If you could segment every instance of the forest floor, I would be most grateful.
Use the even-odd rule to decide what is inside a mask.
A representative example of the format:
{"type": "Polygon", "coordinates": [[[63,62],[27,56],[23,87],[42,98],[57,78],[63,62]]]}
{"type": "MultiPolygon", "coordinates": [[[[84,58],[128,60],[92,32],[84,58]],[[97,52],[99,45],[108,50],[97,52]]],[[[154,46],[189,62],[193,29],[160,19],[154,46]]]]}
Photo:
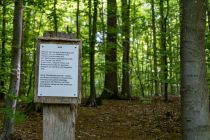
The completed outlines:
{"type": "MultiPolygon", "coordinates": [[[[139,100],[104,100],[103,105],[96,107],[84,107],[80,106],[78,109],[78,116],[76,124],[76,140],[181,140],[180,119],[180,99],[176,97],[172,97],[167,103],[160,99],[152,100],[144,100],[143,102],[139,100]]],[[[16,140],[42,140],[42,113],[38,113],[33,111],[28,112],[24,121],[16,125],[16,140]]]]}

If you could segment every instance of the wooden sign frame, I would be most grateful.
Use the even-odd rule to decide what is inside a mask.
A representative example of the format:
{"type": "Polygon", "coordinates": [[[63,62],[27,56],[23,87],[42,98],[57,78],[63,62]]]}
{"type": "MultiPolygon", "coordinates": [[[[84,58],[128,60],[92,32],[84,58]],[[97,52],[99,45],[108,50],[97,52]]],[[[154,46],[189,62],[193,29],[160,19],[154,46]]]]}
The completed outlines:
{"type": "Polygon", "coordinates": [[[81,103],[81,68],[82,48],[82,43],[80,39],[72,39],[61,36],[62,37],[42,37],[38,38],[38,41],[36,49],[36,63],[35,80],[35,91],[34,102],[39,103],[56,104],[77,104],[81,103]],[[39,57],[40,51],[40,44],[54,44],[79,45],[78,71],[78,88],[77,93],[78,97],[69,97],[51,96],[38,96],[38,92],[39,70],[40,64],[39,60],[40,56],[39,57]]]}

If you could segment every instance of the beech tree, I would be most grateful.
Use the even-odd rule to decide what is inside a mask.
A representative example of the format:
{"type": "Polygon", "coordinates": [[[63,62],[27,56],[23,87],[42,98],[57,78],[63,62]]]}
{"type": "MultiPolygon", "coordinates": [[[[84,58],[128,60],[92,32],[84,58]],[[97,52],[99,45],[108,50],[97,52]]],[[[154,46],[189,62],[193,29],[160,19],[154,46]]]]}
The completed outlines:
{"type": "Polygon", "coordinates": [[[5,90],[5,78],[4,73],[6,69],[5,70],[6,56],[6,1],[4,0],[1,1],[2,9],[2,24],[1,39],[2,43],[1,44],[1,56],[0,71],[0,105],[3,101],[5,90]]]}
{"type": "Polygon", "coordinates": [[[77,5],[76,18],[76,37],[79,38],[80,36],[80,23],[79,19],[80,13],[79,4],[80,6],[80,0],[77,0],[77,5]]]}
{"type": "Polygon", "coordinates": [[[101,96],[103,98],[118,98],[118,91],[117,72],[117,5],[116,0],[107,0],[107,38],[105,56],[105,76],[104,89],[101,96]]]}
{"type": "Polygon", "coordinates": [[[209,97],[206,72],[205,55],[205,35],[206,19],[206,15],[207,1],[205,0],[194,1],[190,0],[182,0],[181,3],[182,8],[181,31],[181,56],[180,54],[181,60],[181,98],[182,112],[181,110],[182,118],[182,125],[183,131],[182,136],[184,140],[210,140],[209,125],[209,97]]]}
{"type": "Polygon", "coordinates": [[[168,6],[169,0],[165,1],[167,2],[167,9],[165,13],[164,15],[164,13],[165,9],[164,11],[164,1],[162,0],[160,0],[160,30],[160,35],[161,33],[160,37],[161,53],[161,73],[162,83],[161,87],[163,96],[164,94],[165,100],[166,102],[168,99],[168,86],[167,79],[168,75],[167,56],[167,49],[166,40],[167,26],[168,10],[168,6]]]}
{"type": "MultiPolygon", "coordinates": [[[[89,98],[87,102],[87,105],[94,106],[96,105],[96,97],[95,80],[95,65],[94,67],[95,59],[95,49],[96,39],[97,23],[97,12],[98,0],[94,0],[94,8],[93,19],[93,23],[92,25],[91,23],[91,19],[88,20],[90,20],[90,26],[94,25],[93,26],[92,28],[89,28],[93,30],[91,31],[92,30],[88,31],[90,32],[90,37],[89,41],[90,39],[89,45],[90,43],[90,54],[89,52],[90,56],[90,94],[89,98]]],[[[88,1],[91,3],[91,0],[88,1]]],[[[92,12],[88,13],[91,14],[91,13],[92,12]]],[[[91,16],[89,17],[91,18],[91,16]]]]}
{"type": "MultiPolygon", "coordinates": [[[[27,49],[31,48],[32,44],[30,38],[30,33],[32,29],[31,25],[30,23],[32,19],[32,14],[31,16],[32,9],[28,8],[27,10],[24,10],[23,18],[23,30],[21,50],[21,74],[20,87],[19,96],[23,95],[24,96],[28,96],[27,92],[28,82],[29,64],[30,64],[29,61],[30,59],[28,57],[27,49]],[[25,14],[25,19],[24,17],[25,14]]],[[[30,2],[27,2],[23,3],[25,7],[26,6],[31,6],[33,4],[30,0],[30,2]]],[[[29,71],[32,72],[34,71],[29,71]]]]}
{"type": "MultiPolygon", "coordinates": [[[[14,114],[15,114],[17,102],[16,97],[18,96],[20,83],[21,62],[21,51],[22,31],[22,25],[23,9],[23,5],[22,0],[17,0],[13,3],[15,3],[14,13],[13,28],[13,46],[11,50],[11,72],[10,81],[9,92],[7,96],[5,98],[5,104],[6,108],[11,109],[11,113],[14,114]]],[[[4,125],[3,132],[1,135],[1,139],[4,140],[8,140],[12,139],[12,136],[14,132],[14,121],[15,123],[14,117],[8,118],[8,113],[4,118],[4,125]]]]}
{"type": "Polygon", "coordinates": [[[53,7],[53,16],[54,30],[56,32],[58,32],[58,25],[57,12],[57,6],[56,8],[57,4],[57,0],[54,0],[53,7]]]}
{"type": "Polygon", "coordinates": [[[154,81],[155,87],[153,88],[155,88],[154,92],[155,90],[155,95],[159,95],[158,86],[158,77],[157,62],[157,53],[156,38],[156,29],[155,14],[155,5],[154,0],[151,0],[151,9],[152,13],[151,11],[152,19],[152,38],[153,42],[152,40],[153,50],[153,63],[154,67],[153,65],[154,69],[154,81]]]}
{"type": "Polygon", "coordinates": [[[208,15],[208,28],[210,32],[210,2],[208,2],[208,7],[207,11],[208,15]]]}
{"type": "Polygon", "coordinates": [[[123,96],[127,96],[129,98],[131,97],[130,88],[130,83],[129,66],[129,61],[130,43],[130,0],[121,0],[121,6],[122,4],[121,8],[122,16],[122,40],[123,50],[122,67],[122,88],[121,95],[123,96]]]}

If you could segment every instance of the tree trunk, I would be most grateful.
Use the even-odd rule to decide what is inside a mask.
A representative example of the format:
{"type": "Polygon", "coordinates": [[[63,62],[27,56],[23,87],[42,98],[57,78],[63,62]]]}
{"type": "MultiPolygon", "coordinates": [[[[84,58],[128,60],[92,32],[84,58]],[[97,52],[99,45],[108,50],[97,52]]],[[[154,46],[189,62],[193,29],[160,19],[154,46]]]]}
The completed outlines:
{"type": "Polygon", "coordinates": [[[153,35],[152,33],[153,45],[153,61],[154,67],[153,65],[154,69],[154,77],[155,91],[155,95],[159,95],[158,86],[158,80],[157,65],[157,54],[156,39],[156,30],[155,15],[155,9],[154,0],[151,0],[151,4],[152,18],[152,29],[153,35]]]}
{"type": "Polygon", "coordinates": [[[56,4],[57,6],[57,0],[54,0],[53,14],[54,26],[54,31],[57,32],[58,32],[58,24],[57,13],[57,9],[56,4]]]}
{"type": "Polygon", "coordinates": [[[130,89],[130,83],[129,76],[130,78],[129,71],[129,60],[130,42],[130,0],[121,0],[122,14],[122,39],[123,51],[122,68],[122,88],[121,95],[124,96],[128,96],[126,97],[131,98],[130,89]]]}
{"type": "Polygon", "coordinates": [[[1,51],[1,58],[0,71],[1,69],[0,78],[0,106],[2,102],[3,103],[5,92],[5,77],[4,73],[6,70],[5,66],[6,68],[5,62],[6,64],[6,53],[5,51],[6,47],[5,49],[6,45],[6,5],[5,0],[3,0],[2,3],[2,30],[1,35],[2,33],[1,40],[2,38],[1,51]]]}
{"type": "MultiPolygon", "coordinates": [[[[173,50],[171,41],[172,35],[170,32],[168,36],[169,51],[169,57],[168,55],[169,59],[169,66],[170,64],[169,68],[170,66],[169,71],[169,79],[172,80],[173,80],[173,50]]],[[[175,83],[170,83],[170,94],[174,94],[173,84],[175,83]]]]}
{"type": "MultiPolygon", "coordinates": [[[[96,40],[97,24],[97,12],[98,0],[94,0],[94,5],[93,22],[92,35],[90,37],[90,96],[86,104],[86,105],[95,106],[96,106],[96,97],[95,80],[95,67],[94,65],[95,61],[94,56],[95,58],[95,48],[96,40]]],[[[89,14],[91,14],[90,12],[89,14]]]]}
{"type": "Polygon", "coordinates": [[[101,1],[102,6],[100,14],[101,16],[100,15],[101,20],[102,30],[102,35],[103,47],[106,46],[105,37],[106,28],[104,14],[105,16],[104,10],[105,12],[104,3],[105,3],[104,0],[101,1]]]}
{"type": "MultiPolygon", "coordinates": [[[[26,14],[23,25],[24,25],[22,39],[22,43],[21,47],[22,45],[21,52],[21,73],[20,88],[19,95],[29,96],[27,94],[28,79],[29,73],[28,68],[29,70],[28,66],[29,64],[28,60],[29,60],[27,53],[27,48],[30,48],[32,43],[31,42],[30,38],[31,26],[30,22],[31,20],[31,9],[30,9],[26,12],[25,12],[26,14]]],[[[33,4],[30,4],[26,6],[30,6],[33,4]]]]}
{"type": "MultiPolygon", "coordinates": [[[[8,96],[6,96],[5,103],[7,108],[11,108],[12,113],[15,114],[17,100],[13,98],[13,99],[10,97],[17,97],[19,92],[20,81],[21,63],[21,50],[22,32],[22,23],[23,7],[22,0],[16,0],[15,3],[14,13],[13,28],[13,46],[11,52],[11,70],[12,70],[10,78],[10,83],[8,96]]],[[[2,136],[1,136],[3,140],[9,140],[11,139],[14,132],[14,117],[10,118],[6,117],[4,119],[4,126],[2,136]]]]}
{"type": "Polygon", "coordinates": [[[80,36],[80,21],[79,23],[80,9],[79,10],[80,6],[79,8],[80,0],[77,0],[77,6],[76,19],[76,24],[77,34],[77,38],[81,37],[80,36]]]}
{"type": "Polygon", "coordinates": [[[108,0],[107,3],[107,40],[105,56],[105,76],[104,89],[101,96],[103,98],[118,98],[118,92],[117,73],[117,13],[117,7],[116,0],[108,0]]]}
{"type": "MultiPolygon", "coordinates": [[[[164,16],[164,5],[163,0],[160,0],[160,26],[161,38],[160,42],[161,46],[161,77],[162,83],[161,90],[162,88],[162,93],[164,96],[166,102],[168,99],[168,93],[167,88],[168,90],[167,85],[168,87],[167,80],[168,75],[167,62],[167,56],[166,39],[166,27],[167,22],[168,10],[167,11],[166,16],[164,16]]],[[[168,2],[168,0],[167,0],[167,4],[168,2]]]]}
{"type": "Polygon", "coordinates": [[[208,15],[208,29],[210,33],[210,2],[208,2],[208,7],[207,11],[208,15]]]}
{"type": "Polygon", "coordinates": [[[209,125],[209,97],[208,88],[206,76],[205,51],[205,37],[206,15],[206,9],[207,1],[205,0],[194,1],[190,0],[182,0],[182,6],[181,35],[181,56],[180,54],[181,60],[181,91],[182,119],[182,123],[183,131],[182,136],[184,140],[210,140],[209,125]]]}

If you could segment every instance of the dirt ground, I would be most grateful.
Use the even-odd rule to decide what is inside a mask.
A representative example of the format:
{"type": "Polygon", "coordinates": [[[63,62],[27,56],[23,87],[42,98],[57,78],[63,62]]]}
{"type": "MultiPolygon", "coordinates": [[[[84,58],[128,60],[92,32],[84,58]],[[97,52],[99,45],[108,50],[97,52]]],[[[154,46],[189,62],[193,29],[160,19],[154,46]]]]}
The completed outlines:
{"type": "MultiPolygon", "coordinates": [[[[180,125],[180,102],[178,98],[174,98],[170,100],[172,101],[166,103],[159,99],[151,102],[150,100],[142,102],[139,100],[107,100],[103,101],[103,105],[94,108],[90,107],[84,107],[80,106],[78,109],[78,116],[76,126],[76,140],[181,140],[180,125]]],[[[42,140],[42,113],[33,112],[29,112],[26,117],[24,122],[16,125],[16,140],[42,140]]]]}

